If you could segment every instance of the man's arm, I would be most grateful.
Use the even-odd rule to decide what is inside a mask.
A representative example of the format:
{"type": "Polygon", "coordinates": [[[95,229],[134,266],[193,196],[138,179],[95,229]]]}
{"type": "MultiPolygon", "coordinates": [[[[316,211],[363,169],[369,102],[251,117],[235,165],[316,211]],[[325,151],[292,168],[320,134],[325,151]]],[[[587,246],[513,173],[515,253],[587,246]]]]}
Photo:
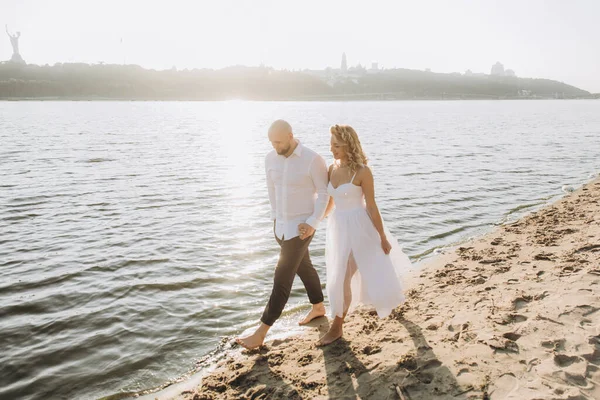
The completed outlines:
{"type": "Polygon", "coordinates": [[[270,176],[269,171],[269,166],[268,157],[265,160],[265,170],[268,193],[270,205],[270,215],[272,220],[276,220],[276,203],[275,188],[274,183],[270,176]]]}
{"type": "Polygon", "coordinates": [[[327,189],[328,181],[328,169],[325,160],[320,156],[318,156],[312,161],[309,172],[318,196],[316,200],[313,214],[307,219],[306,223],[316,230],[319,224],[324,218],[326,209],[329,202],[329,195],[327,189]]]}

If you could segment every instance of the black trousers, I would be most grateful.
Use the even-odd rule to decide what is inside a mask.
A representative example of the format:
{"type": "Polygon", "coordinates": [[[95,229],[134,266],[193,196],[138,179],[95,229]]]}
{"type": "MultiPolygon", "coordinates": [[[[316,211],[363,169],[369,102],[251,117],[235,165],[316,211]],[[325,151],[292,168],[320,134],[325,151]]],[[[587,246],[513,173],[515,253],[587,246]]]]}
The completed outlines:
{"type": "Polygon", "coordinates": [[[261,318],[261,322],[271,327],[280,316],[289,298],[293,282],[296,274],[300,277],[304,285],[311,303],[316,304],[323,302],[324,298],[319,277],[311,261],[308,248],[310,243],[314,235],[303,240],[298,237],[283,241],[276,237],[277,241],[281,247],[280,256],[275,270],[274,281],[271,295],[261,318]]]}

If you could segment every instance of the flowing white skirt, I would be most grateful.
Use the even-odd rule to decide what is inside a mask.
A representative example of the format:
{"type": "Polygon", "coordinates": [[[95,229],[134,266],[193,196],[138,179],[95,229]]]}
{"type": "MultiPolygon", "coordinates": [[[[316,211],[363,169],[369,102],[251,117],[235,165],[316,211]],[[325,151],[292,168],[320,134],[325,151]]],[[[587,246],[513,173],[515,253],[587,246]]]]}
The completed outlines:
{"type": "Polygon", "coordinates": [[[410,269],[411,263],[393,236],[385,227],[386,236],[393,248],[388,256],[382,250],[380,237],[364,207],[344,211],[336,209],[328,219],[326,246],[327,292],[330,304],[331,316],[343,317],[345,312],[359,303],[373,306],[381,319],[385,317],[405,300],[401,283],[402,273],[410,269]]]}

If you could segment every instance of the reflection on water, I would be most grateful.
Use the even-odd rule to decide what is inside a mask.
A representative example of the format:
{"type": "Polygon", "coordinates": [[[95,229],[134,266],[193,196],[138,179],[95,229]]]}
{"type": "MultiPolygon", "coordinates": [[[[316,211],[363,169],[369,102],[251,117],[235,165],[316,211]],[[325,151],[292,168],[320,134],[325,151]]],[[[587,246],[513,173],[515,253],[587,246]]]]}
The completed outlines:
{"type": "MultiPolygon", "coordinates": [[[[563,184],[578,185],[600,170],[597,154],[600,143],[600,103],[592,101],[544,101],[260,103],[262,102],[8,102],[0,103],[0,322],[0,398],[89,398],[158,386],[193,369],[196,363],[228,337],[255,326],[267,298],[279,249],[272,236],[264,174],[264,156],[270,149],[265,130],[277,118],[289,119],[302,142],[330,159],[328,125],[347,122],[357,129],[373,168],[379,205],[388,226],[415,261],[435,249],[469,237],[555,198],[563,184]]],[[[306,306],[306,295],[298,279],[283,319],[273,333],[282,334],[295,324],[297,311],[306,306]]],[[[312,260],[324,279],[324,224],[312,244],[312,260]]]]}

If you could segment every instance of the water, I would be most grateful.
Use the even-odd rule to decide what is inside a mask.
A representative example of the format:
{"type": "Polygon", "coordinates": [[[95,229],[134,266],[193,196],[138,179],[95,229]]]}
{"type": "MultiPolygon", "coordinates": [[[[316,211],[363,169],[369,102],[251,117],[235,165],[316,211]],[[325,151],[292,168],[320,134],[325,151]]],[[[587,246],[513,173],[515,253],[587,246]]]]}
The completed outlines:
{"type": "MultiPolygon", "coordinates": [[[[39,102],[0,102],[0,399],[92,398],[156,387],[193,369],[196,361],[216,347],[222,339],[255,325],[268,297],[278,249],[271,232],[263,163],[264,155],[270,150],[265,131],[272,120],[283,117],[293,123],[298,139],[330,160],[328,125],[348,122],[357,129],[374,170],[378,202],[387,224],[415,262],[438,248],[475,235],[561,195],[562,184],[579,185],[600,171],[600,101],[457,101],[453,102],[39,102]]],[[[306,298],[298,279],[280,328],[292,324],[295,312],[305,312],[306,298]]],[[[320,229],[312,245],[313,260],[324,281],[324,229],[320,229]]]]}

